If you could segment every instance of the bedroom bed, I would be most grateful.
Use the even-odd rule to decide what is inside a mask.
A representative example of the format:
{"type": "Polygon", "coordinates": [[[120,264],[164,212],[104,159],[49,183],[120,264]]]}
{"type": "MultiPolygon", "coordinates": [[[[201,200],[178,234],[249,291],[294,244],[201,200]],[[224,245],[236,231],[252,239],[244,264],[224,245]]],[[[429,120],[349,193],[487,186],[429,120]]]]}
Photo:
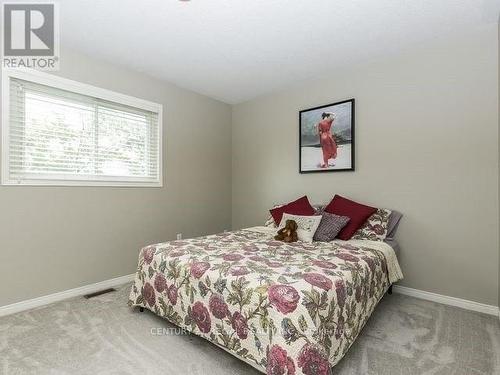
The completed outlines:
{"type": "Polygon", "coordinates": [[[135,280],[130,293],[129,305],[147,309],[177,325],[214,343],[262,372],[269,374],[329,374],[331,368],[343,357],[358,335],[380,300],[392,284],[402,278],[395,252],[387,243],[380,241],[358,240],[308,243],[302,242],[286,243],[273,240],[275,229],[266,227],[255,227],[236,231],[148,246],[141,250],[135,280]]]}

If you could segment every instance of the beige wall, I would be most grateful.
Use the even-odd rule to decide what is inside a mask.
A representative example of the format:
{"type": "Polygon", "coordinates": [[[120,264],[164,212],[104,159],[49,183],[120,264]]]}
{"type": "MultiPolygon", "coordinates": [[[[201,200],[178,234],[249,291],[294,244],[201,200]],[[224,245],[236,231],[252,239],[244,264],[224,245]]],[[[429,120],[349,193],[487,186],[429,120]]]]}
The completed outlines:
{"type": "Polygon", "coordinates": [[[142,75],[66,51],[61,60],[60,76],[164,104],[164,188],[54,187],[0,187],[0,306],[132,273],[135,271],[139,248],[150,243],[174,239],[176,233],[182,232],[185,237],[205,234],[231,228],[231,107],[225,104],[142,75]]]}
{"type": "Polygon", "coordinates": [[[402,247],[401,262],[406,276],[403,285],[495,305],[500,300],[498,221],[499,204],[498,71],[498,31],[494,25],[450,40],[438,40],[389,59],[368,63],[332,73],[323,80],[305,82],[280,92],[232,107],[233,125],[231,144],[231,107],[219,102],[143,75],[67,51],[62,56],[61,76],[161,103],[164,107],[164,187],[160,189],[88,187],[0,187],[0,306],[100,281],[134,272],[139,248],[145,244],[173,239],[179,231],[186,237],[216,232],[231,226],[235,228],[263,223],[270,205],[307,193],[314,202],[327,202],[335,192],[370,204],[398,209],[405,214],[398,237],[402,247]],[[298,170],[298,110],[351,97],[357,100],[356,147],[357,171],[316,175],[299,175],[298,170]]]}
{"type": "Polygon", "coordinates": [[[406,214],[398,232],[402,251],[400,258],[405,277],[401,285],[493,305],[498,305],[499,226],[498,179],[498,36],[496,24],[481,29],[412,48],[399,55],[353,67],[348,70],[334,70],[322,80],[304,82],[281,92],[265,96],[233,107],[233,195],[232,218],[233,228],[263,224],[269,207],[276,202],[288,201],[306,192],[314,203],[328,202],[335,192],[372,205],[397,209],[406,214]],[[352,97],[356,98],[356,172],[299,175],[298,170],[298,110],[307,108],[352,97]]]}

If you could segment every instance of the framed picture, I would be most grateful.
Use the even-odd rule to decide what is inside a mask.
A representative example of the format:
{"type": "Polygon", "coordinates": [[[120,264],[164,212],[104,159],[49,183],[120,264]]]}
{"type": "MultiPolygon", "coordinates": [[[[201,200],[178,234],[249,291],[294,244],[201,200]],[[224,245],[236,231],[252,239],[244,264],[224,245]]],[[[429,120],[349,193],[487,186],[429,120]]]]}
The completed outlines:
{"type": "Polygon", "coordinates": [[[335,103],[300,111],[299,116],[299,167],[300,173],[330,172],[341,171],[354,171],[355,167],[354,158],[354,139],[355,111],[355,100],[351,99],[335,103]]]}

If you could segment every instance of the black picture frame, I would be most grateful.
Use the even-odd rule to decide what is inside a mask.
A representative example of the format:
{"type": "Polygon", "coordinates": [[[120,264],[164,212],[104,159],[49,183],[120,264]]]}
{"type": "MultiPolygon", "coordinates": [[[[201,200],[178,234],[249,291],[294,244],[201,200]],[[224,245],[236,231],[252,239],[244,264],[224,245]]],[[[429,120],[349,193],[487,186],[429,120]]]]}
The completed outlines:
{"type": "MultiPolygon", "coordinates": [[[[306,109],[299,111],[299,174],[330,172],[336,172],[355,171],[355,98],[350,99],[328,104],[306,109]],[[315,148],[322,151],[322,147],[319,142],[319,135],[318,138],[318,144],[312,144],[306,145],[302,138],[311,137],[311,133],[309,130],[309,134],[304,134],[303,125],[305,114],[313,112],[315,113],[322,110],[325,112],[330,112],[335,109],[336,106],[348,107],[347,104],[350,104],[350,121],[343,116],[343,123],[345,136],[338,135],[343,140],[338,143],[338,149],[345,149],[350,148],[350,152],[348,151],[343,155],[343,158],[349,157],[350,163],[343,162],[343,164],[347,164],[347,166],[341,166],[337,168],[333,165],[328,164],[328,167],[324,168],[319,166],[304,168],[303,160],[304,160],[303,152],[315,148]],[[346,130],[345,123],[349,124],[349,128],[350,132],[346,130]]],[[[310,163],[311,157],[310,154],[307,158],[310,163]]],[[[319,114],[318,123],[322,118],[319,114]]],[[[321,155],[316,151],[314,150],[314,154],[321,155]]],[[[332,127],[335,129],[335,120],[332,127]]],[[[334,139],[338,137],[335,134],[334,139]]]]}

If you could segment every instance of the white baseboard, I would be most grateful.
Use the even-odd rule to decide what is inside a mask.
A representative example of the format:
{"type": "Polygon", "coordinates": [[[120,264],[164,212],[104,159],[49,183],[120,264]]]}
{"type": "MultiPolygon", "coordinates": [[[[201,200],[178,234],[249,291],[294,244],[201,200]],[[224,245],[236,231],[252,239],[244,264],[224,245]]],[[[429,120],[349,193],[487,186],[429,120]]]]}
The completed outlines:
{"type": "MultiPolygon", "coordinates": [[[[80,296],[127,283],[133,281],[135,274],[131,274],[96,283],[40,297],[0,307],[0,317],[31,309],[49,304],[71,298],[80,296]]],[[[429,292],[406,287],[397,285],[394,285],[393,290],[396,293],[452,306],[496,316],[500,318],[500,312],[497,306],[488,305],[476,302],[429,292]]]]}
{"type": "Polygon", "coordinates": [[[0,317],[35,308],[70,298],[76,297],[96,292],[105,289],[110,288],[130,282],[134,279],[135,274],[130,274],[96,283],[48,295],[4,306],[0,306],[0,317]]]}
{"type": "Polygon", "coordinates": [[[394,285],[393,290],[396,293],[443,304],[462,308],[468,310],[479,312],[500,317],[499,312],[499,307],[491,305],[488,305],[472,301],[443,295],[415,289],[397,285],[394,285]]]}

